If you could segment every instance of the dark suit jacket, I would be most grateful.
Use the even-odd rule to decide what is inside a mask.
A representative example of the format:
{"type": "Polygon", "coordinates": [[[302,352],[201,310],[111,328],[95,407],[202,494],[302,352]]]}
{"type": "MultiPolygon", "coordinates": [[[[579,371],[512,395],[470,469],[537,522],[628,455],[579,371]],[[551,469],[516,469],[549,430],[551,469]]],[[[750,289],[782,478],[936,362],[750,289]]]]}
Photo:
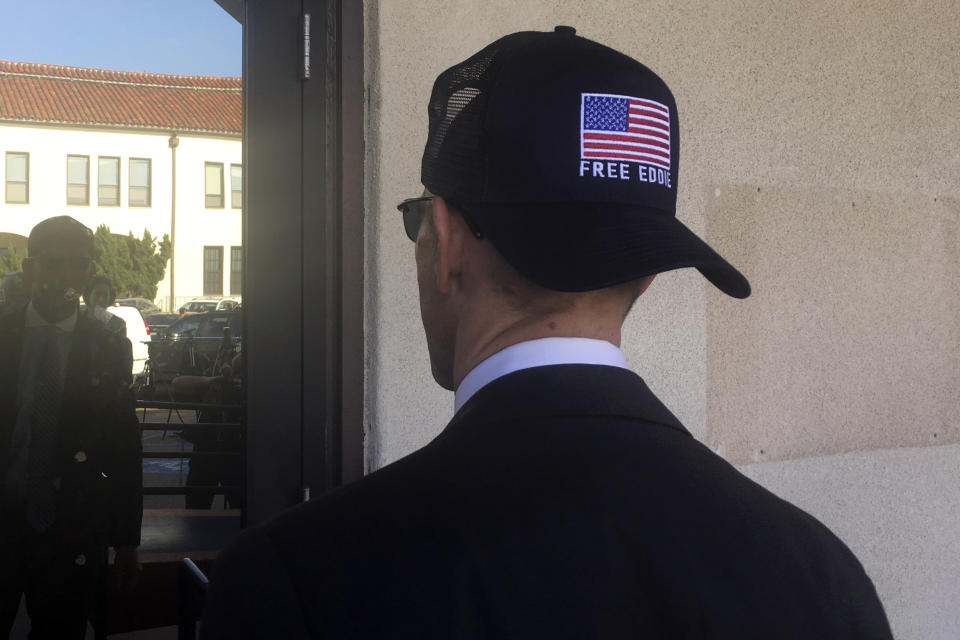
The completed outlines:
{"type": "Polygon", "coordinates": [[[817,520],[754,483],[694,439],[633,373],[612,367],[567,365],[523,370],[498,379],[479,391],[431,444],[353,484],[288,511],[264,525],[245,532],[217,559],[202,627],[202,638],[708,638],[889,639],[889,625],[871,582],[850,550],[817,520]]]}
{"type": "MultiPolygon", "coordinates": [[[[61,480],[57,501],[57,519],[54,528],[59,540],[74,554],[84,553],[93,558],[108,546],[139,545],[142,513],[142,489],[141,438],[132,394],[124,382],[129,376],[127,357],[130,347],[128,339],[112,332],[104,325],[81,314],[77,320],[68,361],[58,433],[57,467],[61,480]]],[[[18,410],[19,366],[23,342],[25,309],[0,317],[0,498],[5,495],[5,484],[11,456],[10,447],[18,410]]],[[[17,516],[4,504],[0,526],[12,523],[17,516]]]]}

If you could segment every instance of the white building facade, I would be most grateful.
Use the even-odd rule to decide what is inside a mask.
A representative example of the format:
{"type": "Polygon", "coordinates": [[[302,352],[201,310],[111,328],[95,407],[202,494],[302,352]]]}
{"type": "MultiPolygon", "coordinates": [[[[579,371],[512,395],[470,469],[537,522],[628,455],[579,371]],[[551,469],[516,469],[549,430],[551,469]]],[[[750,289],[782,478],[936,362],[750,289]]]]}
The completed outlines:
{"type": "Polygon", "coordinates": [[[0,201],[0,232],[17,250],[22,257],[26,237],[37,222],[55,215],[70,215],[94,230],[103,223],[115,234],[142,237],[145,229],[159,241],[166,233],[173,241],[173,255],[159,284],[155,302],[165,310],[174,310],[189,299],[201,296],[241,297],[242,261],[242,165],[240,79],[181,76],[109,71],[0,61],[0,152],[4,181],[3,197],[0,201]]]}

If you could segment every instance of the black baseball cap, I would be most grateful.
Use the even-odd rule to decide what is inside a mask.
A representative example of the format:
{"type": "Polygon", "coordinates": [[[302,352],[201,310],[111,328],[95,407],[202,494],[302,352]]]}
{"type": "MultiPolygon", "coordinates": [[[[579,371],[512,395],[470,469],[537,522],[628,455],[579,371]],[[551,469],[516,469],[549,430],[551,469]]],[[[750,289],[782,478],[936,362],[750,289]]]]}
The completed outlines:
{"type": "Polygon", "coordinates": [[[28,239],[27,256],[34,258],[38,257],[47,251],[60,246],[64,243],[79,246],[91,256],[94,252],[94,234],[90,229],[77,220],[69,216],[62,215],[45,219],[35,225],[30,232],[28,239]]]}
{"type": "Polygon", "coordinates": [[[543,287],[564,292],[599,289],[672,269],[695,267],[721,291],[741,299],[751,294],[746,278],[676,218],[679,148],[677,105],[666,83],[639,62],[608,47],[576,35],[574,28],[559,26],[552,32],[522,32],[508,35],[440,74],[435,81],[429,105],[429,133],[422,160],[421,183],[460,208],[516,270],[543,287]]]}

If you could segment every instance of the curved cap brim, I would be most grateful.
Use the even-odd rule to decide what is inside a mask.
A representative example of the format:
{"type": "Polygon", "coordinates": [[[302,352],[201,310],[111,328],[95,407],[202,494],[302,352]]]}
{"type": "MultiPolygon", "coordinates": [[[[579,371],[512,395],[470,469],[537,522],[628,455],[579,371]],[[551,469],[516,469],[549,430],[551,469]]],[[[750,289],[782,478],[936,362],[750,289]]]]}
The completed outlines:
{"type": "Polygon", "coordinates": [[[690,267],[696,268],[717,288],[735,298],[747,298],[751,291],[749,283],[743,275],[681,222],[668,213],[633,206],[572,202],[523,204],[511,203],[470,203],[463,206],[467,214],[511,265],[532,281],[548,289],[571,292],[600,289],[661,272],[690,267]]]}

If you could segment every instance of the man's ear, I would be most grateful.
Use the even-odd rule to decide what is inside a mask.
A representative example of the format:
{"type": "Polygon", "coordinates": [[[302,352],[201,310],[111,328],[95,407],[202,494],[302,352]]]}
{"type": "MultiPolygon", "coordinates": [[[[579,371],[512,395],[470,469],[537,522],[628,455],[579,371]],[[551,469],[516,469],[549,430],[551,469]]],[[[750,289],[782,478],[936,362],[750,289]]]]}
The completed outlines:
{"type": "Polygon", "coordinates": [[[438,291],[445,294],[452,293],[459,284],[459,278],[462,266],[463,234],[462,221],[455,219],[446,201],[441,196],[434,196],[432,202],[432,218],[436,239],[436,257],[434,265],[436,272],[438,291]]]}
{"type": "Polygon", "coordinates": [[[32,292],[36,268],[36,263],[34,258],[26,257],[21,261],[21,270],[23,274],[23,291],[27,297],[32,297],[32,292]]]}
{"type": "Polygon", "coordinates": [[[96,265],[92,259],[89,265],[88,264],[87,272],[85,275],[83,286],[81,293],[86,291],[90,284],[93,278],[96,274],[96,265]]]}

